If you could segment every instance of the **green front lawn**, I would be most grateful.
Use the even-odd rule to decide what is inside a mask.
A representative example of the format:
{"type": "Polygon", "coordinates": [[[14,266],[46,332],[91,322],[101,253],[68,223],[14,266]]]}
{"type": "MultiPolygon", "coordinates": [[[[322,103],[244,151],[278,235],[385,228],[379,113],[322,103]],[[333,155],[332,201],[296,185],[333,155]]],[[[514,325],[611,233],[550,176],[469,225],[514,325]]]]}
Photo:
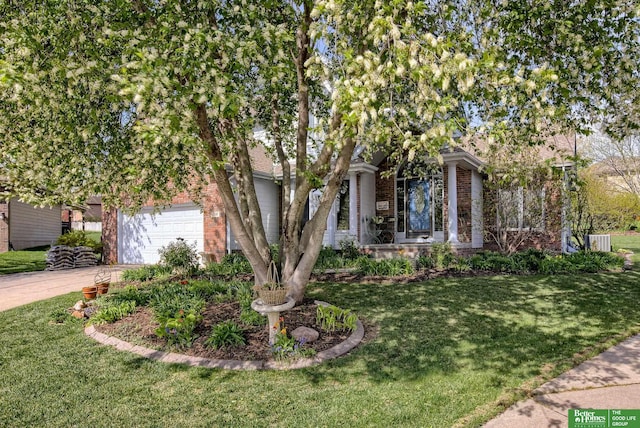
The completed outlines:
{"type": "Polygon", "coordinates": [[[73,293],[0,313],[0,373],[0,420],[19,426],[189,426],[415,426],[423,427],[478,426],[538,385],[624,337],[640,331],[640,272],[517,277],[505,276],[439,279],[417,284],[312,284],[308,295],[354,310],[368,326],[368,340],[349,355],[316,367],[291,371],[224,371],[163,364],[98,344],[83,335],[79,321],[56,326],[48,322],[51,311],[74,304],[81,294],[73,293]]]}
{"type": "Polygon", "coordinates": [[[3,253],[0,253],[0,275],[13,273],[37,271],[43,271],[46,267],[45,259],[47,250],[38,249],[34,250],[11,251],[3,253]]]}
{"type": "Polygon", "coordinates": [[[632,261],[636,264],[640,263],[640,233],[635,234],[627,235],[612,235],[611,237],[613,250],[620,249],[620,248],[632,251],[634,254],[632,257],[632,261]]]}

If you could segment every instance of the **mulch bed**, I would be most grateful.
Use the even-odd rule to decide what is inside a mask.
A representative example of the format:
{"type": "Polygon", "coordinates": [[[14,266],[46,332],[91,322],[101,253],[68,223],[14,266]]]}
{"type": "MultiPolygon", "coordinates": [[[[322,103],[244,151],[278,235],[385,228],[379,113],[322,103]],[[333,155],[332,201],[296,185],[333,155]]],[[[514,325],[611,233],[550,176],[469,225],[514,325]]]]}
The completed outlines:
{"type": "MultiPolygon", "coordinates": [[[[240,321],[240,305],[236,302],[208,304],[203,314],[204,320],[195,331],[199,336],[190,348],[182,349],[171,348],[167,345],[166,340],[155,335],[155,331],[158,326],[154,320],[150,309],[145,307],[138,308],[135,313],[114,323],[94,327],[98,331],[138,345],[164,351],[178,352],[187,355],[213,359],[244,360],[272,360],[271,348],[268,344],[268,334],[266,326],[247,326],[240,321]],[[204,345],[213,326],[226,320],[232,320],[242,327],[246,341],[245,345],[213,349],[204,345]]],[[[331,333],[323,332],[316,323],[316,311],[317,305],[311,300],[305,300],[303,303],[281,314],[284,318],[284,323],[289,333],[298,327],[303,326],[312,328],[320,333],[319,340],[305,345],[319,352],[330,348],[349,338],[350,332],[337,332],[331,333]]]]}

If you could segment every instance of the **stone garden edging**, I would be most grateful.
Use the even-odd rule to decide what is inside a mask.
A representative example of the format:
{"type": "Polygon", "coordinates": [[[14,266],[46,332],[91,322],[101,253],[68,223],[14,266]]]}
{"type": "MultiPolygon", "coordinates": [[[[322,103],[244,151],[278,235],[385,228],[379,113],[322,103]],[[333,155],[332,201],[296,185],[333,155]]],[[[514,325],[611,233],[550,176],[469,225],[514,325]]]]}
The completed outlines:
{"type": "MultiPolygon", "coordinates": [[[[166,363],[181,364],[194,367],[216,368],[232,370],[262,370],[266,369],[279,370],[297,369],[315,366],[328,360],[336,358],[345,354],[357,346],[362,340],[364,336],[364,328],[359,319],[356,324],[356,329],[347,339],[331,348],[318,353],[312,358],[302,358],[289,363],[273,361],[252,360],[254,361],[212,359],[156,350],[133,344],[97,331],[93,325],[86,327],[84,331],[86,335],[103,344],[111,346],[118,350],[131,352],[146,358],[166,363]]],[[[314,301],[319,305],[329,305],[325,302],[314,301]]]]}

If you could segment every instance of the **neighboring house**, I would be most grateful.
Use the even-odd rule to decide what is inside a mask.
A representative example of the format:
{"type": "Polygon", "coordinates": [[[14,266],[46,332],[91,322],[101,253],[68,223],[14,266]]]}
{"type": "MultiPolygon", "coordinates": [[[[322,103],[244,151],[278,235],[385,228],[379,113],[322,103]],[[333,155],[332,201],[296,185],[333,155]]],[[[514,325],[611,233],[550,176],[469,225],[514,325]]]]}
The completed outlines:
{"type": "Polygon", "coordinates": [[[102,230],[102,201],[100,196],[92,196],[87,200],[85,205],[81,207],[75,207],[67,206],[63,207],[62,216],[63,228],[70,230],[79,230],[99,232],[102,230]]]}
{"type": "Polygon", "coordinates": [[[589,169],[596,175],[603,178],[612,185],[610,190],[627,193],[631,193],[640,196],[640,157],[629,156],[624,158],[618,157],[610,157],[591,165],[589,169]]]}
{"type": "Polygon", "coordinates": [[[0,253],[12,250],[19,250],[53,244],[61,233],[61,206],[46,208],[38,208],[22,202],[15,198],[0,201],[0,253]]]}
{"type": "MultiPolygon", "coordinates": [[[[493,203],[485,194],[485,177],[482,172],[483,161],[468,151],[458,148],[442,152],[442,164],[426,158],[401,166],[388,177],[384,174],[389,168],[386,157],[379,153],[369,163],[355,156],[328,218],[323,244],[338,249],[342,240],[354,240],[366,251],[380,257],[389,257],[402,253],[409,256],[417,254],[436,242],[450,242],[458,254],[469,254],[481,249],[495,249],[496,245],[487,239],[488,232],[497,220],[493,203]],[[415,167],[429,170],[428,174],[415,175],[415,167]]],[[[228,252],[240,249],[233,237],[215,184],[210,184],[205,191],[206,199],[199,207],[184,192],[172,201],[170,206],[154,216],[152,207],[146,207],[132,217],[116,210],[103,214],[103,242],[107,262],[130,263],[156,263],[159,259],[158,249],[179,237],[195,244],[205,260],[219,260],[228,252]]],[[[555,212],[541,209],[537,219],[530,214],[532,204],[542,207],[563,196],[556,192],[537,190],[534,197],[523,191],[511,189],[511,194],[502,193],[502,203],[520,205],[508,223],[514,229],[525,227],[531,230],[522,246],[561,250],[571,235],[566,229],[566,207],[561,204],[550,204],[555,212]]],[[[280,199],[277,169],[262,151],[254,150],[252,154],[255,170],[254,177],[268,240],[272,243],[278,242],[280,199]]],[[[309,197],[309,216],[315,212],[319,194],[312,191],[309,197]]],[[[558,163],[558,168],[566,168],[565,164],[558,163]]]]}

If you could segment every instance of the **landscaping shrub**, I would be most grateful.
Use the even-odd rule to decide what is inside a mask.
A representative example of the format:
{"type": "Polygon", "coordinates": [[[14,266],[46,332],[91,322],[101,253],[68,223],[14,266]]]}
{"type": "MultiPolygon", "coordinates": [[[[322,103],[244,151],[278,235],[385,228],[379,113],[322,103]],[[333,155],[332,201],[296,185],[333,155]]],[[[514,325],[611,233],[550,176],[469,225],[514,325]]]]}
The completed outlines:
{"type": "Polygon", "coordinates": [[[218,349],[227,346],[233,346],[246,344],[243,331],[237,324],[230,320],[214,325],[212,329],[209,338],[205,341],[205,345],[218,349]]]}
{"type": "Polygon", "coordinates": [[[581,251],[565,256],[566,259],[575,266],[578,271],[582,272],[593,273],[608,270],[612,270],[621,269],[624,264],[624,259],[616,254],[612,253],[593,251],[581,251]]]}
{"type": "Polygon", "coordinates": [[[554,274],[584,272],[591,273],[622,268],[624,262],[622,258],[612,253],[588,251],[582,251],[568,255],[554,255],[545,250],[530,249],[508,256],[494,252],[480,252],[468,258],[468,263],[471,269],[491,272],[521,274],[531,273],[554,274]]]}
{"type": "Polygon", "coordinates": [[[221,294],[226,293],[229,287],[226,283],[219,281],[214,281],[203,279],[196,280],[189,280],[187,284],[188,290],[195,295],[197,295],[206,300],[209,300],[214,297],[221,294]]]}
{"type": "Polygon", "coordinates": [[[56,245],[63,245],[71,247],[79,247],[83,246],[92,248],[95,253],[102,253],[102,244],[92,239],[87,235],[85,231],[79,230],[73,230],[59,236],[56,241],[56,245]]]}
{"type": "Polygon", "coordinates": [[[189,244],[181,238],[179,238],[175,241],[170,243],[166,246],[161,247],[158,251],[160,255],[160,264],[169,267],[176,272],[190,274],[196,271],[199,265],[199,260],[195,243],[189,244]]]}
{"type": "Polygon", "coordinates": [[[431,269],[435,268],[435,263],[434,259],[430,256],[425,254],[421,254],[417,259],[416,264],[416,268],[420,270],[431,269]]]}
{"type": "Polygon", "coordinates": [[[253,271],[249,262],[242,253],[231,253],[226,255],[225,255],[219,263],[214,262],[208,263],[204,270],[205,274],[211,277],[226,277],[235,276],[243,274],[251,274],[253,271]]]}
{"type": "Polygon", "coordinates": [[[455,254],[454,254],[450,243],[446,242],[444,243],[436,243],[432,244],[431,249],[431,257],[434,261],[434,267],[438,269],[444,269],[448,268],[451,263],[455,260],[455,254]]]}
{"type": "Polygon", "coordinates": [[[180,311],[199,313],[204,309],[205,304],[205,300],[199,296],[191,292],[183,285],[179,283],[170,283],[157,286],[152,289],[149,305],[157,318],[170,318],[175,316],[180,311]]]}
{"type": "Polygon", "coordinates": [[[202,319],[202,315],[198,312],[192,311],[179,310],[174,316],[166,317],[155,317],[160,326],[155,331],[157,336],[166,338],[169,345],[176,345],[180,347],[190,347],[198,336],[195,332],[196,327],[202,319]]]}
{"type": "Polygon", "coordinates": [[[49,314],[49,320],[54,323],[59,324],[66,323],[64,322],[76,320],[69,312],[67,309],[62,308],[58,308],[54,310],[49,314]]]}
{"type": "Polygon", "coordinates": [[[471,267],[467,258],[461,257],[456,257],[450,264],[449,269],[451,269],[457,272],[467,272],[471,270],[471,267]]]}
{"type": "Polygon", "coordinates": [[[133,269],[129,269],[122,272],[121,277],[123,281],[135,281],[142,282],[149,281],[153,279],[157,279],[167,277],[171,274],[171,268],[165,266],[155,265],[151,265],[133,269]]]}
{"type": "Polygon", "coordinates": [[[194,330],[202,319],[202,312],[205,306],[205,300],[188,289],[186,284],[175,283],[161,285],[153,288],[149,304],[159,325],[156,330],[156,334],[167,339],[168,344],[183,347],[189,347],[197,337],[194,330]]]}
{"type": "Polygon", "coordinates": [[[240,320],[247,325],[266,325],[266,317],[257,312],[251,308],[251,304],[254,299],[254,295],[251,283],[240,283],[235,286],[235,296],[241,308],[240,320]]]}
{"type": "Polygon", "coordinates": [[[98,325],[108,323],[112,323],[129,315],[135,311],[136,307],[136,302],[132,300],[130,301],[118,301],[110,299],[100,299],[96,301],[97,311],[90,317],[90,323],[98,325]]]}
{"type": "Polygon", "coordinates": [[[359,272],[364,275],[385,276],[393,276],[410,275],[415,273],[415,269],[410,260],[402,258],[376,260],[366,257],[361,257],[357,260],[359,272]]]}
{"type": "Polygon", "coordinates": [[[320,325],[321,329],[327,332],[340,331],[354,331],[357,326],[357,316],[348,309],[342,309],[333,305],[324,306],[320,304],[317,308],[316,321],[320,325]]]}
{"type": "Polygon", "coordinates": [[[323,246],[320,251],[319,255],[316,261],[314,268],[315,271],[323,271],[329,269],[336,269],[343,268],[345,264],[344,258],[339,254],[330,246],[323,246]]]}
{"type": "Polygon", "coordinates": [[[150,298],[151,293],[151,289],[147,287],[141,289],[135,286],[131,285],[126,285],[122,290],[117,291],[110,295],[110,299],[117,302],[132,301],[136,302],[136,306],[145,306],[148,302],[150,298]]]}
{"type": "Polygon", "coordinates": [[[355,260],[359,258],[363,254],[361,254],[359,249],[354,241],[350,239],[345,239],[339,242],[340,250],[342,257],[346,260],[355,260]]]}

